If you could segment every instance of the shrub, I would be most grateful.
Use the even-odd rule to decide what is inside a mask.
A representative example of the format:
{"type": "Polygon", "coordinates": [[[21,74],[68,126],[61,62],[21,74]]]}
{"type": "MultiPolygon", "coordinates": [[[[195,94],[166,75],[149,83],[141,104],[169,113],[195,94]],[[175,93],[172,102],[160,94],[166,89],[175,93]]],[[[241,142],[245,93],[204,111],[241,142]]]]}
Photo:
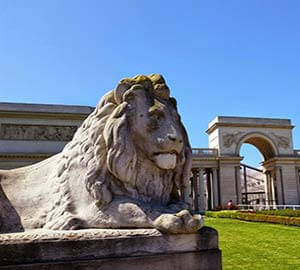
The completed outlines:
{"type": "Polygon", "coordinates": [[[300,217],[300,210],[284,209],[280,210],[260,210],[255,212],[258,214],[273,215],[277,216],[281,216],[296,217],[300,217]]]}
{"type": "Polygon", "coordinates": [[[207,211],[205,212],[205,216],[209,217],[218,218],[229,218],[242,220],[249,221],[264,222],[280,224],[289,225],[300,226],[300,217],[280,216],[272,215],[268,215],[260,213],[258,214],[254,212],[246,211],[237,211],[226,210],[222,211],[207,211]]]}

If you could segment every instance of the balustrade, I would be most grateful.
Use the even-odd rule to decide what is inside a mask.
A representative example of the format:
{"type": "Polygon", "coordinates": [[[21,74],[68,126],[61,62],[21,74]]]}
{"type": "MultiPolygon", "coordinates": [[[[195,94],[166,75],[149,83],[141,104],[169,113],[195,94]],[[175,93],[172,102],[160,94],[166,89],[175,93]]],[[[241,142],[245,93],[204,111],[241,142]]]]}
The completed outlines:
{"type": "Polygon", "coordinates": [[[213,157],[217,157],[218,155],[218,151],[217,149],[207,148],[192,148],[192,153],[193,157],[202,157],[206,156],[213,157]]]}

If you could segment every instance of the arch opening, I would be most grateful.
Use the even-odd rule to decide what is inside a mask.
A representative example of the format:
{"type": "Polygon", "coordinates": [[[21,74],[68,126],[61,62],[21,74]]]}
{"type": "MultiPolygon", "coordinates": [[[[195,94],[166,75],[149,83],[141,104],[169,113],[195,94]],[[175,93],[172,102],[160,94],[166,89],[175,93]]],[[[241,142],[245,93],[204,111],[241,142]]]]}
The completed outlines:
{"type": "Polygon", "coordinates": [[[264,159],[264,157],[260,150],[255,146],[248,142],[244,142],[241,147],[240,151],[240,155],[244,157],[240,167],[240,180],[242,200],[242,204],[251,205],[258,205],[265,204],[266,200],[265,191],[265,174],[262,169],[261,163],[264,159]]]}
{"type": "Polygon", "coordinates": [[[252,145],[258,149],[258,150],[262,155],[264,159],[264,161],[266,161],[276,156],[278,151],[277,150],[276,146],[271,139],[266,136],[266,135],[258,133],[250,133],[242,138],[237,146],[237,150],[236,152],[239,156],[241,148],[243,144],[248,144],[252,145]]]}
{"type": "Polygon", "coordinates": [[[252,145],[256,147],[260,152],[263,156],[265,160],[267,160],[275,156],[275,152],[272,146],[266,139],[259,137],[251,137],[244,142],[252,145]]]}
{"type": "Polygon", "coordinates": [[[253,167],[257,168],[261,167],[261,164],[265,159],[263,155],[257,147],[252,144],[247,143],[243,143],[240,150],[240,156],[243,157],[242,163],[246,164],[253,167]]]}

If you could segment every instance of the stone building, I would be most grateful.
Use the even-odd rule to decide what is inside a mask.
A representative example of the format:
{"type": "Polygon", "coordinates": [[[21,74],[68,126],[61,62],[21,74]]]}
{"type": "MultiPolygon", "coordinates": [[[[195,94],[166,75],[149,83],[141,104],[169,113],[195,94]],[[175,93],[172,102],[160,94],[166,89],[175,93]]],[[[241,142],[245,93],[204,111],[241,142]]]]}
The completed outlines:
{"type": "MultiPolygon", "coordinates": [[[[289,119],[279,119],[230,117],[218,116],[208,125],[209,149],[193,149],[193,160],[191,178],[191,197],[195,211],[202,211],[206,209],[212,209],[225,204],[230,200],[236,204],[245,204],[260,203],[270,205],[300,205],[300,150],[293,149],[292,125],[289,119]],[[252,144],[260,151],[264,158],[261,170],[242,164],[243,157],[240,156],[240,148],[245,143],[252,144]],[[250,189],[247,179],[251,174],[247,173],[247,169],[254,170],[264,178],[264,191],[250,189]]],[[[94,107],[82,106],[52,105],[9,103],[0,103],[0,169],[10,169],[35,163],[61,151],[66,143],[71,140],[74,133],[83,120],[93,111],[94,107]]]]}
{"type": "Polygon", "coordinates": [[[300,205],[300,184],[299,180],[300,168],[300,150],[293,149],[293,142],[292,129],[294,127],[289,119],[251,118],[218,116],[209,124],[207,132],[209,139],[209,149],[193,149],[193,185],[199,187],[193,195],[195,207],[212,209],[225,204],[230,200],[237,205],[243,203],[243,197],[246,197],[246,203],[248,203],[247,196],[249,195],[247,191],[247,183],[242,191],[242,183],[247,177],[246,173],[243,179],[241,179],[241,168],[244,167],[245,173],[247,167],[240,162],[244,159],[240,155],[241,146],[245,143],[253,145],[260,151],[264,158],[262,165],[264,177],[264,204],[271,205],[300,205]]]}
{"type": "Polygon", "coordinates": [[[9,169],[23,166],[35,163],[61,151],[66,143],[71,140],[76,130],[87,116],[95,109],[93,107],[83,106],[51,105],[13,103],[12,103],[0,103],[0,169],[9,169]]]}

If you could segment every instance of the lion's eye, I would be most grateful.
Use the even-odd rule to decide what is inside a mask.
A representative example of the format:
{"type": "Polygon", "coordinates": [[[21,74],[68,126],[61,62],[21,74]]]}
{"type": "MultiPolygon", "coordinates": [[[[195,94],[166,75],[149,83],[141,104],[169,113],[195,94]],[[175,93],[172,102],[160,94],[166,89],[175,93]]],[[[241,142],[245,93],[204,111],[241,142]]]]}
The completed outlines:
{"type": "Polygon", "coordinates": [[[150,117],[155,118],[157,120],[159,120],[164,117],[164,113],[163,111],[156,108],[154,109],[150,109],[149,112],[150,117]]]}

